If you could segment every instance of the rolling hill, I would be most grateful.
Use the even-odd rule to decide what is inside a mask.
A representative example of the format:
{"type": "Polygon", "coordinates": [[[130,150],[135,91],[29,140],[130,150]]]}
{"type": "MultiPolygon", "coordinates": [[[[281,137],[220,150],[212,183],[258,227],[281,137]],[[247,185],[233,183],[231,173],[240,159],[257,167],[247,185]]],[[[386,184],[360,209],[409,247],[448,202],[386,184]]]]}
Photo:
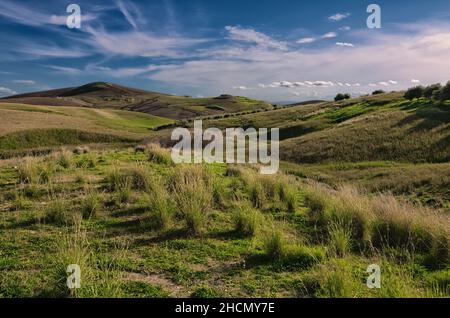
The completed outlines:
{"type": "Polygon", "coordinates": [[[61,106],[73,106],[80,107],[117,109],[135,111],[176,120],[204,116],[246,111],[257,109],[271,109],[273,106],[265,102],[253,100],[243,97],[239,97],[228,95],[223,95],[213,98],[197,98],[185,97],[145,91],[105,82],[96,82],[77,87],[65,88],[41,92],[37,92],[17,95],[1,99],[0,102],[38,105],[61,106]]]}

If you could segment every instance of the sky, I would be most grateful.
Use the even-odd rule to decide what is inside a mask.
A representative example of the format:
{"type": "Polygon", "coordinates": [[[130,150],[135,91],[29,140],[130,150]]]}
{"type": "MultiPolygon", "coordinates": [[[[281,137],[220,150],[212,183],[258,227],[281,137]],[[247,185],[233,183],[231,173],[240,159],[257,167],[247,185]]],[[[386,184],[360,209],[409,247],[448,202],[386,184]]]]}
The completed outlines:
{"type": "Polygon", "coordinates": [[[105,81],[152,91],[201,97],[231,94],[277,102],[287,102],[332,98],[339,92],[361,95],[380,89],[390,91],[450,80],[450,2],[446,0],[343,0],[339,1],[319,0],[312,1],[300,0],[114,0],[64,1],[0,0],[0,97],[33,91],[76,86],[95,81],[105,81]],[[66,8],[71,2],[81,7],[81,29],[68,29],[66,8]],[[381,9],[381,29],[367,28],[367,5],[377,3],[381,9]]]}

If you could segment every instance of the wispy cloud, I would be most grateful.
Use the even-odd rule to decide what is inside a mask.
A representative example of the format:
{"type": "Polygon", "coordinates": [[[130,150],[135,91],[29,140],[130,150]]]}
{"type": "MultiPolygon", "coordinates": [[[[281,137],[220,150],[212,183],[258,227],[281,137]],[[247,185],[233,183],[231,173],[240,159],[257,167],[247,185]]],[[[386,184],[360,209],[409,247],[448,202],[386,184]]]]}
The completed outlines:
{"type": "Polygon", "coordinates": [[[328,20],[334,22],[340,21],[344,19],[345,19],[350,16],[350,13],[337,13],[333,15],[328,17],[328,20]]]}
{"type": "Polygon", "coordinates": [[[233,40],[240,41],[257,44],[257,45],[265,47],[283,50],[287,50],[287,43],[280,41],[278,41],[263,33],[257,31],[253,29],[238,27],[240,26],[226,26],[225,28],[228,32],[229,38],[233,40]]]}
{"type": "Polygon", "coordinates": [[[305,37],[307,38],[303,38],[296,41],[296,43],[301,44],[307,44],[315,42],[318,39],[311,37],[305,37]]]}
{"type": "Polygon", "coordinates": [[[322,37],[323,39],[334,38],[338,36],[339,35],[335,32],[329,32],[325,34],[322,37]]]}
{"type": "Polygon", "coordinates": [[[35,81],[31,80],[13,80],[12,82],[16,84],[25,85],[35,85],[36,83],[35,81]]]}
{"type": "Polygon", "coordinates": [[[345,42],[336,42],[337,47],[338,46],[349,47],[354,47],[355,45],[351,43],[345,42]]]}
{"type": "Polygon", "coordinates": [[[123,2],[122,0],[116,0],[115,2],[117,5],[119,9],[124,16],[128,22],[134,29],[138,29],[138,25],[136,21],[136,17],[139,15],[139,11],[133,3],[132,1],[123,2]]]}

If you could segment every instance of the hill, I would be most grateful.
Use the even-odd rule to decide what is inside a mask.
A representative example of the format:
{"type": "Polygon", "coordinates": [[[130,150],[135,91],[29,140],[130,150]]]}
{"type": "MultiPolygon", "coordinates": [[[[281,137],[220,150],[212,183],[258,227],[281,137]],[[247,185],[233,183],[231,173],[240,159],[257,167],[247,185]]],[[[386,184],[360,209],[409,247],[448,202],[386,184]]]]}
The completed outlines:
{"type": "Polygon", "coordinates": [[[11,96],[1,99],[0,102],[16,103],[23,104],[58,106],[73,106],[95,108],[109,108],[135,111],[172,119],[181,119],[251,110],[256,109],[271,109],[273,106],[265,102],[253,100],[244,97],[240,97],[225,95],[213,98],[196,98],[177,96],[141,90],[110,83],[100,82],[96,82],[77,87],[65,88],[47,91],[30,93],[11,96]]]}

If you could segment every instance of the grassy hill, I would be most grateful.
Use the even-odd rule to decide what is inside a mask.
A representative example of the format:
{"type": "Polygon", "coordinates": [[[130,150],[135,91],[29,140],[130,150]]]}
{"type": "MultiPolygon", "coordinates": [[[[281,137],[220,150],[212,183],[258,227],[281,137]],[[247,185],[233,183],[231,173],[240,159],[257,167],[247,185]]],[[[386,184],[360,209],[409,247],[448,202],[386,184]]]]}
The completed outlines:
{"type": "Polygon", "coordinates": [[[142,113],[120,110],[100,109],[60,106],[41,106],[6,103],[0,103],[0,117],[2,121],[0,128],[0,157],[8,157],[29,151],[36,152],[41,151],[45,152],[57,146],[87,144],[137,142],[154,134],[153,130],[159,126],[173,123],[173,120],[142,113]]]}
{"type": "Polygon", "coordinates": [[[135,111],[150,114],[161,117],[173,119],[181,119],[204,116],[258,109],[271,109],[273,106],[265,102],[253,100],[243,97],[224,95],[214,98],[194,98],[177,96],[145,91],[126,87],[110,83],[96,82],[73,88],[66,88],[54,90],[17,95],[8,97],[0,100],[1,102],[40,105],[63,106],[70,106],[87,107],[100,109],[107,108],[135,111]]]}

